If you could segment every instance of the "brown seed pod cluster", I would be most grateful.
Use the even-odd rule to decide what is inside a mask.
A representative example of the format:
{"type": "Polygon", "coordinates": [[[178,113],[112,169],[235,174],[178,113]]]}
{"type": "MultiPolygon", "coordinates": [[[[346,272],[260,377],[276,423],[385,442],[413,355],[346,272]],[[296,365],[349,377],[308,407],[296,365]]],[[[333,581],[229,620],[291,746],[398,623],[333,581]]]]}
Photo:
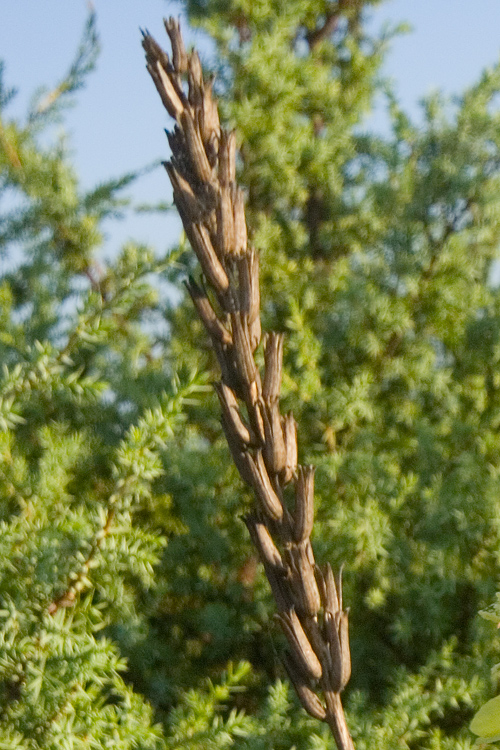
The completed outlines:
{"type": "Polygon", "coordinates": [[[143,45],[146,53],[147,67],[168,114],[176,121],[168,137],[173,156],[165,165],[173,187],[174,200],[186,234],[199,261],[204,280],[201,284],[191,278],[186,286],[208,335],[220,366],[222,380],[215,386],[222,410],[222,424],[235,465],[244,481],[253,489],[258,504],[245,521],[268,578],[278,610],[276,617],[289,645],[283,661],[303,707],[313,716],[330,724],[339,750],[354,750],[345,720],[340,695],[350,677],[350,659],[348,635],[348,612],[343,609],[341,576],[335,578],[329,565],[321,569],[316,565],[310,539],[314,517],[314,466],[297,466],[297,426],[292,414],[282,415],[279,404],[282,372],[283,334],[269,333],[264,338],[264,372],[262,378],[255,359],[255,351],[261,343],[259,274],[259,255],[249,244],[242,191],[236,183],[236,135],[222,128],[212,93],[213,80],[205,81],[197,52],[186,53],[178,23],[172,18],[164,23],[172,45],[172,60],[149,33],[144,33],[143,45]],[[293,511],[289,510],[284,500],[284,487],[292,482],[295,498],[293,511]]]}

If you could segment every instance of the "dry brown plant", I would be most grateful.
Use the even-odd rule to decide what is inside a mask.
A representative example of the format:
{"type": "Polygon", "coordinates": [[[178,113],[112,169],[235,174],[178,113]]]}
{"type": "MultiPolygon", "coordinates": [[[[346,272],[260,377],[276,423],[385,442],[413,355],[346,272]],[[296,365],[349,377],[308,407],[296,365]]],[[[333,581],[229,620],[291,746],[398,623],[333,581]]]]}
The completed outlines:
{"type": "Polygon", "coordinates": [[[215,387],[222,409],[222,424],[232,456],[242,478],[254,491],[257,506],[245,519],[251,538],[259,554],[276,603],[278,620],[290,648],[284,655],[284,665],[302,705],[310,715],[329,724],[339,750],[354,750],[342,707],[340,695],[351,675],[348,629],[348,611],[343,608],[341,574],[335,577],[329,564],[317,567],[310,539],[314,518],[314,466],[297,466],[297,426],[292,414],[282,415],[279,408],[284,335],[272,332],[262,337],[260,319],[259,254],[248,242],[243,192],[236,182],[236,135],[220,126],[217,104],[212,97],[213,79],[205,81],[197,51],[187,54],[177,21],[171,18],[164,23],[172,45],[171,59],[148,32],[143,39],[148,69],[167,112],[177,123],[168,137],[173,156],[165,165],[173,187],[174,201],[183,222],[184,230],[200,263],[204,279],[202,284],[190,279],[186,287],[209,336],[221,370],[221,380],[215,387]],[[256,363],[255,352],[263,340],[265,368],[262,376],[256,363]],[[292,482],[294,492],[293,511],[284,501],[284,487],[292,482]]]}

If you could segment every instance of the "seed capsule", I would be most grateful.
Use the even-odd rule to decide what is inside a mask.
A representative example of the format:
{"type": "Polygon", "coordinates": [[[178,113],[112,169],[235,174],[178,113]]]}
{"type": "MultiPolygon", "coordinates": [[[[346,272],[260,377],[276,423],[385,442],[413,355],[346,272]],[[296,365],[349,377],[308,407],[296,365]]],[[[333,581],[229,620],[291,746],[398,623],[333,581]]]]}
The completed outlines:
{"type": "Polygon", "coordinates": [[[294,533],[295,539],[298,543],[308,539],[312,531],[314,519],[314,479],[315,467],[310,465],[304,467],[300,466],[298,469],[298,476],[295,483],[294,533]]]}
{"type": "Polygon", "coordinates": [[[235,188],[233,192],[233,205],[234,221],[235,239],[234,252],[236,256],[244,254],[247,248],[247,230],[244,205],[244,196],[243,191],[239,188],[235,188]]]}
{"type": "MultiPolygon", "coordinates": [[[[202,137],[205,147],[211,139],[215,135],[218,143],[220,131],[220,124],[217,105],[212,96],[212,92],[214,77],[211,80],[204,84],[203,99],[201,113],[201,129],[202,137]]],[[[216,148],[215,155],[218,152],[216,148]]]]}
{"type": "Polygon", "coordinates": [[[188,57],[188,79],[189,101],[193,108],[196,109],[200,107],[202,103],[203,79],[203,73],[201,63],[197,51],[192,51],[188,57]]]}
{"type": "Polygon", "coordinates": [[[266,565],[271,566],[280,571],[284,574],[286,572],[282,562],[281,556],[272,538],[266,525],[254,514],[250,514],[244,519],[250,534],[253,542],[259,553],[262,562],[266,565]]]}
{"type": "Polygon", "coordinates": [[[223,297],[229,288],[229,280],[226,272],[215,252],[208,232],[202,223],[192,223],[184,217],[183,212],[179,210],[186,234],[197,257],[204,273],[207,279],[218,295],[223,297]]]}
{"type": "Polygon", "coordinates": [[[296,473],[298,453],[297,444],[297,425],[292,413],[290,411],[283,421],[283,428],[286,453],[286,457],[285,468],[283,474],[283,482],[286,484],[290,482],[296,473]]]}
{"type": "Polygon", "coordinates": [[[169,115],[178,121],[184,109],[184,104],[165,70],[158,60],[154,63],[148,63],[147,69],[151,76],[162,101],[169,115]]]}
{"type": "Polygon", "coordinates": [[[257,369],[256,372],[256,379],[254,385],[254,391],[249,396],[250,406],[248,400],[246,400],[249,420],[259,446],[263,446],[265,442],[264,424],[262,414],[263,406],[262,401],[259,395],[260,391],[260,377],[257,369]]]}
{"type": "Polygon", "coordinates": [[[154,66],[158,60],[167,74],[173,70],[168,55],[150,34],[146,31],[142,31],[143,38],[142,45],[145,51],[147,63],[154,66]]]}
{"type": "Polygon", "coordinates": [[[349,643],[348,620],[348,611],[344,611],[340,613],[339,632],[341,651],[341,690],[345,687],[349,680],[351,675],[351,660],[349,643]]]}
{"type": "Polygon", "coordinates": [[[283,345],[283,334],[272,332],[267,337],[265,352],[265,373],[263,385],[263,397],[265,401],[270,402],[279,398],[281,388],[283,345]]]}
{"type": "Polygon", "coordinates": [[[200,134],[191,114],[187,109],[183,109],[179,118],[180,124],[188,147],[193,169],[196,175],[201,182],[210,182],[212,175],[212,171],[203,144],[200,134]]]}
{"type": "Polygon", "coordinates": [[[248,452],[242,449],[240,440],[232,433],[231,426],[227,424],[224,413],[221,418],[222,424],[226,437],[228,445],[230,451],[235,465],[243,481],[244,481],[252,487],[254,476],[253,466],[248,452]]]}
{"type": "Polygon", "coordinates": [[[265,573],[271,588],[278,612],[286,612],[290,607],[290,594],[288,584],[280,570],[273,566],[264,563],[265,573]]]}
{"type": "Polygon", "coordinates": [[[329,680],[331,688],[334,692],[340,692],[342,688],[342,656],[338,626],[337,617],[327,612],[325,615],[325,634],[329,645],[330,659],[329,680]]]}
{"type": "Polygon", "coordinates": [[[240,449],[245,450],[251,442],[251,435],[241,416],[239,409],[238,402],[231,388],[230,388],[222,382],[213,384],[219,398],[225,421],[225,425],[231,433],[235,443],[240,442],[240,449]]]}
{"type": "Polygon", "coordinates": [[[340,608],[339,600],[337,592],[337,587],[331,566],[328,562],[324,571],[324,577],[326,593],[326,599],[324,603],[325,611],[335,616],[340,608]]]}
{"type": "Polygon", "coordinates": [[[262,403],[262,414],[264,427],[265,441],[263,449],[264,457],[267,468],[273,474],[278,474],[282,472],[285,467],[286,459],[286,452],[279,409],[277,401],[275,401],[271,404],[267,406],[265,402],[262,403]]]}
{"type": "Polygon", "coordinates": [[[186,148],[184,136],[178,125],[175,125],[172,131],[165,130],[170,148],[173,156],[171,160],[177,171],[184,173],[188,173],[188,168],[185,163],[184,153],[186,148]]]}
{"type": "Polygon", "coordinates": [[[284,665],[290,680],[304,709],[313,717],[318,720],[324,721],[326,717],[326,710],[318,697],[308,685],[308,681],[301,672],[300,668],[295,662],[293,656],[285,652],[283,656],[284,665]]]}
{"type": "Polygon", "coordinates": [[[255,249],[251,248],[243,255],[237,259],[238,277],[239,281],[238,296],[240,310],[248,315],[249,342],[253,353],[260,343],[261,335],[260,312],[259,269],[259,257],[255,249]]]}
{"type": "Polygon", "coordinates": [[[299,545],[293,544],[289,551],[289,557],[293,574],[292,579],[294,583],[293,589],[297,599],[297,608],[306,615],[312,617],[316,617],[320,609],[321,603],[318,587],[314,574],[313,566],[309,560],[308,549],[310,542],[303,542],[299,545]]]}
{"type": "Polygon", "coordinates": [[[170,178],[176,199],[176,204],[185,216],[187,220],[195,222],[202,219],[206,211],[194,193],[192,188],[188,181],[178,172],[171,162],[163,162],[170,178]]]}
{"type": "Polygon", "coordinates": [[[260,306],[260,294],[259,271],[260,261],[258,252],[252,247],[246,255],[250,285],[250,290],[249,318],[251,322],[259,318],[260,306]]]}
{"type": "Polygon", "coordinates": [[[177,73],[182,74],[188,71],[188,57],[184,45],[178,21],[172,17],[168,19],[164,19],[164,25],[170,39],[172,47],[173,65],[177,73]]]}
{"type": "Polygon", "coordinates": [[[232,331],[234,343],[234,355],[240,371],[242,381],[247,384],[251,384],[256,380],[257,370],[252,351],[249,343],[247,315],[238,313],[231,314],[232,331]]]}
{"type": "Polygon", "coordinates": [[[253,352],[256,350],[259,345],[261,338],[262,333],[261,326],[260,316],[258,314],[253,320],[249,319],[249,340],[251,348],[253,352]]]}
{"type": "Polygon", "coordinates": [[[234,252],[235,237],[234,230],[234,221],[232,204],[231,202],[230,191],[228,187],[221,187],[219,192],[217,210],[217,243],[220,257],[225,257],[234,252]]]}
{"type": "Polygon", "coordinates": [[[260,450],[256,452],[255,459],[250,456],[249,469],[252,475],[251,484],[260,502],[262,509],[268,517],[274,520],[280,520],[283,516],[283,507],[281,502],[272,485],[260,450]]]}
{"type": "Polygon", "coordinates": [[[239,377],[232,353],[233,349],[232,345],[225,345],[219,342],[216,338],[212,338],[212,345],[220,367],[222,380],[227,386],[233,390],[238,397],[242,397],[243,393],[239,377]]]}
{"type": "Polygon", "coordinates": [[[211,338],[223,344],[227,345],[232,343],[232,339],[229,332],[217,317],[207,296],[200,286],[195,282],[193,278],[190,278],[189,282],[186,282],[186,287],[196,308],[198,314],[211,338]]]}
{"type": "Polygon", "coordinates": [[[293,654],[297,662],[308,676],[313,679],[320,679],[322,675],[322,668],[318,658],[314,652],[297,615],[293,607],[290,612],[275,616],[279,621],[286,636],[293,654]]]}
{"type": "Polygon", "coordinates": [[[222,128],[219,149],[219,162],[218,173],[220,184],[225,187],[227,187],[234,183],[236,178],[235,156],[236,150],[236,136],[235,131],[228,132],[222,128]]]}

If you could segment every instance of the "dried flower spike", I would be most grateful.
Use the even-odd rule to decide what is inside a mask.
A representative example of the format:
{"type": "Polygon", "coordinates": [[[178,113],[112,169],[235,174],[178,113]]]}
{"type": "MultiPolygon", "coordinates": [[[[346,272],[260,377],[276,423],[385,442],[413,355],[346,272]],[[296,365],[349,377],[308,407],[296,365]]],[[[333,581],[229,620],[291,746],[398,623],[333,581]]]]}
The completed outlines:
{"type": "Polygon", "coordinates": [[[336,581],[329,565],[322,573],[316,565],[310,539],[313,524],[314,498],[314,467],[297,467],[297,425],[292,415],[281,416],[279,402],[282,374],[283,334],[269,333],[265,348],[265,373],[262,380],[254,355],[261,341],[259,273],[259,255],[249,247],[243,190],[236,184],[236,136],[220,126],[217,108],[212,96],[212,80],[205,83],[198,53],[186,54],[178,23],[171,18],[165,23],[172,45],[172,62],[148,33],[144,37],[147,66],[168,113],[177,121],[173,132],[168,135],[173,155],[167,167],[174,189],[174,198],[187,236],[197,256],[209,290],[218,302],[213,306],[204,288],[191,279],[187,286],[199,316],[208,333],[221,370],[222,381],[216,387],[222,410],[222,424],[234,462],[243,480],[253,489],[258,508],[245,519],[253,543],[258,551],[279,613],[277,617],[291,649],[284,657],[285,667],[306,712],[330,726],[339,750],[354,750],[339,696],[350,675],[347,611],[342,610],[341,577],[336,581]],[[292,515],[284,502],[284,487],[295,478],[295,506],[292,515]],[[182,81],[188,78],[188,96],[183,92],[182,81]]]}

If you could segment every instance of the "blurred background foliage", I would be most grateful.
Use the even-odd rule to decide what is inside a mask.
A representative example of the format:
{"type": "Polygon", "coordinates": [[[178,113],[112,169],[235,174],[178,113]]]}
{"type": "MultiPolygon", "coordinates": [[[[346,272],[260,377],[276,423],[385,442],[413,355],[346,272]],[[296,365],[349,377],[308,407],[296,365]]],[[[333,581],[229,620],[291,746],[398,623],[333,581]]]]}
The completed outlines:
{"type": "MultiPolygon", "coordinates": [[[[493,624],[476,614],[495,600],[500,548],[500,296],[494,270],[500,236],[500,117],[495,105],[500,88],[500,67],[490,68],[455,102],[429,97],[418,128],[405,113],[379,71],[391,35],[373,37],[365,20],[375,1],[319,0],[187,0],[185,7],[188,22],[204,30],[214,45],[212,60],[223,119],[238,132],[239,178],[246,191],[251,242],[260,250],[264,328],[286,332],[283,410],[292,409],[299,424],[300,461],[318,465],[314,542],[319,561],[345,566],[345,597],[351,608],[353,675],[344,699],[357,748],[470,748],[474,741],[467,728],[475,706],[492,694],[491,670],[500,655],[493,624]],[[365,119],[382,93],[392,128],[384,135],[370,133],[365,119]]],[[[194,261],[184,239],[167,255],[131,242],[105,264],[100,257],[102,220],[121,214],[124,188],[138,176],[130,173],[82,193],[64,142],[50,136],[52,125],[95,64],[98,45],[96,18],[91,14],[71,70],[51,94],[34,103],[24,121],[9,119],[9,85],[0,87],[0,253],[6,262],[0,280],[0,491],[1,495],[0,658],[0,748],[316,748],[332,747],[332,738],[300,709],[283,679],[271,597],[240,518],[252,499],[234,471],[220,429],[218,406],[209,384],[218,378],[214,359],[182,284],[194,261]]]]}

